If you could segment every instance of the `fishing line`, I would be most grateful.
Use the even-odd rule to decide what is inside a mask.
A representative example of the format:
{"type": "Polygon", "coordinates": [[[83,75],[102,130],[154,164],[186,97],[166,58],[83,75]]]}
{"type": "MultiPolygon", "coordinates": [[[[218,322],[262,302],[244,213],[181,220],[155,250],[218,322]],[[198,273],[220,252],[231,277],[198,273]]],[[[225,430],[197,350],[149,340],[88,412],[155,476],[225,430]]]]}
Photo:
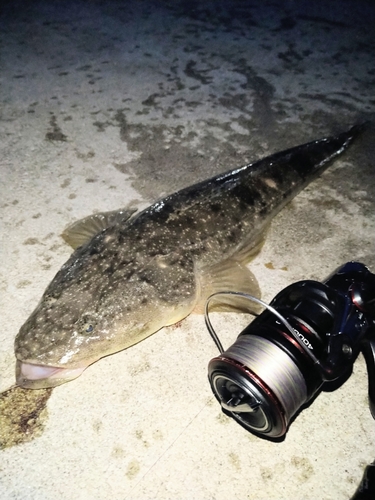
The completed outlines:
{"type": "MultiPolygon", "coordinates": [[[[205,322],[208,330],[220,353],[224,353],[224,349],[220,340],[212,325],[209,316],[209,305],[212,299],[220,295],[229,295],[242,297],[247,299],[250,301],[262,306],[276,316],[281,323],[286,327],[303,350],[307,350],[305,345],[299,336],[298,333],[292,326],[274,307],[258,298],[249,294],[243,292],[227,291],[220,291],[209,296],[205,305],[205,322]]],[[[311,358],[315,364],[320,366],[320,362],[313,353],[308,351],[307,353],[311,358]]],[[[257,312],[252,314],[258,316],[257,312]]]]}

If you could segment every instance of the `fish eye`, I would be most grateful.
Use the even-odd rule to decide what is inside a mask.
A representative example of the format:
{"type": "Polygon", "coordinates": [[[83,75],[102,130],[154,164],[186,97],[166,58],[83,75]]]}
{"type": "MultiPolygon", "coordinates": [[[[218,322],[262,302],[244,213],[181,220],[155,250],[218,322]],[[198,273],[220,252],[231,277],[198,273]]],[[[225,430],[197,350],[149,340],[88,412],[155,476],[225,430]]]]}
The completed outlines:
{"type": "Polygon", "coordinates": [[[85,335],[90,334],[94,331],[96,324],[96,320],[95,315],[85,313],[77,322],[77,327],[78,331],[81,335],[85,335]]]}
{"type": "Polygon", "coordinates": [[[87,333],[91,333],[94,329],[94,327],[92,323],[86,323],[83,327],[84,332],[87,333]]]}

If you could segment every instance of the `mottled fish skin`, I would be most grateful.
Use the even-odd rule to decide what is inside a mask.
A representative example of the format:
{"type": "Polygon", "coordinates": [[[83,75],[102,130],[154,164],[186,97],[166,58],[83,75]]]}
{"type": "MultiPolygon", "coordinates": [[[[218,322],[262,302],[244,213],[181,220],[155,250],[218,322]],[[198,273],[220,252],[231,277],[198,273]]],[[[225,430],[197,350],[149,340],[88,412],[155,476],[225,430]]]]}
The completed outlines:
{"type": "Polygon", "coordinates": [[[218,289],[234,289],[258,293],[256,283],[244,264],[259,250],[266,230],[272,218],[313,179],[326,168],[332,159],[343,152],[363,127],[357,126],[340,135],[311,142],[270,156],[255,163],[230,171],[184,189],[162,199],[135,216],[120,210],[120,216],[109,219],[109,225],[77,249],[51,282],[37,307],[20,330],[15,341],[15,352],[17,360],[16,376],[18,385],[27,388],[53,387],[76,377],[89,365],[102,357],[133,345],[165,326],[175,323],[201,307],[209,294],[218,289]]]}

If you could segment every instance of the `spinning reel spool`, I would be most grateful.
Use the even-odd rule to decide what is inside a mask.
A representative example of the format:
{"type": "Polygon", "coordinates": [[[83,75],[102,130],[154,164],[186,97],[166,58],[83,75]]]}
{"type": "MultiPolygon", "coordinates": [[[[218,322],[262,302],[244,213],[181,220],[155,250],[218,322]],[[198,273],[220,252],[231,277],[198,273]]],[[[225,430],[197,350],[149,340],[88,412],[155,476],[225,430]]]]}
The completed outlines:
{"type": "Polygon", "coordinates": [[[350,374],[357,355],[362,351],[367,363],[369,382],[369,401],[371,413],[375,419],[375,276],[362,263],[348,262],[331,275],[324,283],[306,280],[292,284],[277,294],[269,305],[249,295],[238,292],[220,292],[211,296],[206,303],[205,320],[209,331],[221,353],[209,362],[208,375],[212,390],[225,413],[232,417],[245,428],[258,436],[279,440],[284,436],[293,417],[323,389],[333,382],[338,385],[347,379],[350,374]],[[238,295],[264,307],[264,311],[253,320],[239,335],[233,345],[224,350],[210,322],[208,311],[211,299],[225,294],[238,295]]]}

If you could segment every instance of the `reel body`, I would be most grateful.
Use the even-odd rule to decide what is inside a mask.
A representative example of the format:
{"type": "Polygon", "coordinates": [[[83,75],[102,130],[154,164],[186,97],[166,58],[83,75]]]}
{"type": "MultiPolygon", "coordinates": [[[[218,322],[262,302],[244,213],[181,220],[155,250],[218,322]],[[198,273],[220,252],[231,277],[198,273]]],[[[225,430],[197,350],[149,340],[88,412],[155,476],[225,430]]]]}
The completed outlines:
{"type": "Polygon", "coordinates": [[[208,304],[212,297],[206,303],[206,325],[222,353],[209,362],[208,375],[211,387],[223,410],[248,430],[262,437],[277,439],[284,437],[292,417],[322,389],[333,381],[338,384],[349,376],[358,353],[362,350],[365,356],[368,368],[370,409],[375,419],[375,276],[362,263],[350,262],[340,268],[323,283],[309,280],[294,283],[277,294],[269,305],[253,297],[240,293],[236,293],[264,306],[265,310],[242,331],[234,344],[224,351],[214,332],[208,317],[208,304]]]}

